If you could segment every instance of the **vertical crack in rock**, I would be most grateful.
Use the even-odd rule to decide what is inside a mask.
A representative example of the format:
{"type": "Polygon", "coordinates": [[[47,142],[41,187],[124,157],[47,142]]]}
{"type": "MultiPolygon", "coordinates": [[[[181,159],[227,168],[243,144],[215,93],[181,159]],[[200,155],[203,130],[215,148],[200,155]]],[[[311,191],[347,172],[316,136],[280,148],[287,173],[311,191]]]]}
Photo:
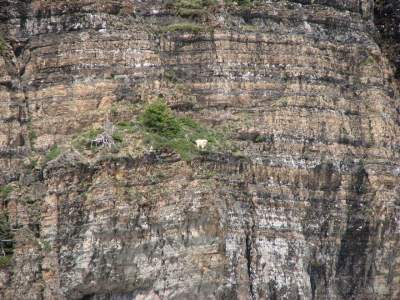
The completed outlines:
{"type": "Polygon", "coordinates": [[[245,241],[246,249],[245,254],[247,265],[247,272],[249,283],[249,288],[250,296],[252,300],[257,299],[255,298],[253,278],[252,263],[255,263],[251,260],[253,260],[252,253],[252,238],[250,233],[248,233],[247,232],[245,241]]]}
{"type": "MultiPolygon", "coordinates": [[[[250,299],[254,300],[258,298],[255,283],[255,278],[256,274],[255,265],[256,263],[254,255],[255,250],[254,246],[255,238],[255,221],[256,211],[255,204],[250,193],[247,195],[251,197],[248,200],[250,204],[250,208],[249,211],[251,215],[247,225],[245,241],[245,254],[247,271],[249,286],[250,299]]],[[[253,177],[253,183],[255,183],[255,177],[253,177]]],[[[253,173],[254,176],[254,172],[253,173]]]]}
{"type": "Polygon", "coordinates": [[[370,206],[373,200],[368,198],[368,175],[363,165],[360,163],[353,180],[353,194],[350,198],[351,203],[349,203],[350,209],[346,229],[341,244],[338,260],[338,272],[340,289],[344,298],[354,298],[360,290],[366,286],[369,275],[368,257],[374,253],[371,248],[371,233],[370,229],[372,226],[371,222],[372,220],[365,212],[372,208],[370,206]]]}

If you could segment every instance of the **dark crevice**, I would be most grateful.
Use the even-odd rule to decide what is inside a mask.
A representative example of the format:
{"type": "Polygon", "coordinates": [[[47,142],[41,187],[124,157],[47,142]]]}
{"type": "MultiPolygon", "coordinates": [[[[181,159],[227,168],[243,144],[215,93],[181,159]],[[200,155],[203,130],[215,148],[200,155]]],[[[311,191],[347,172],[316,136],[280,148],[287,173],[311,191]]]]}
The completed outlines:
{"type": "Polygon", "coordinates": [[[364,209],[373,209],[368,207],[368,185],[369,187],[368,175],[361,161],[358,170],[353,176],[352,181],[353,190],[348,199],[349,211],[346,229],[341,242],[337,264],[338,290],[341,291],[343,297],[347,299],[351,299],[357,295],[367,284],[370,277],[368,273],[368,257],[373,254],[370,243],[372,233],[371,231],[372,223],[364,209]]]}
{"type": "Polygon", "coordinates": [[[388,58],[393,69],[394,76],[399,87],[400,81],[400,33],[399,29],[400,23],[400,1],[396,0],[386,0],[378,1],[376,0],[374,10],[374,23],[380,34],[376,41],[379,45],[382,51],[388,58]]]}
{"type": "Polygon", "coordinates": [[[247,265],[247,273],[249,282],[249,286],[250,298],[252,300],[256,299],[255,288],[253,283],[254,275],[253,277],[252,264],[254,263],[253,259],[252,250],[252,238],[254,231],[254,225],[252,225],[251,229],[246,233],[245,246],[246,246],[245,250],[245,254],[247,265]]]}
{"type": "Polygon", "coordinates": [[[248,234],[246,236],[246,253],[245,253],[247,264],[247,271],[249,282],[249,288],[251,299],[255,299],[255,297],[253,289],[254,289],[252,281],[251,265],[252,261],[251,250],[251,240],[248,234]]]}

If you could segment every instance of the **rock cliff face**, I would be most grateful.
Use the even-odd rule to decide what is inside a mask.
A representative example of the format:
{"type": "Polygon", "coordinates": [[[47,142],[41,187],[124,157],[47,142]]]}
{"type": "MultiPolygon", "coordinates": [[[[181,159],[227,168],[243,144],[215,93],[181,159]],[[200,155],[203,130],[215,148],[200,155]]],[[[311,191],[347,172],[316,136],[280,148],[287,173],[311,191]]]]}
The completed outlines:
{"type": "Polygon", "coordinates": [[[318,1],[263,1],[252,6],[219,5],[177,12],[177,8],[164,1],[118,1],[106,0],[58,1],[0,0],[0,161],[1,209],[7,216],[14,240],[11,262],[0,268],[0,299],[7,299],[291,299],[400,299],[400,125],[397,77],[398,33],[399,20],[394,12],[397,1],[322,0],[318,1]],[[101,127],[106,120],[114,123],[135,121],[145,104],[159,96],[164,97],[176,115],[189,116],[223,136],[225,147],[203,152],[188,162],[172,151],[151,151],[139,133],[127,134],[118,149],[79,150],[74,141],[91,129],[101,127]]]}

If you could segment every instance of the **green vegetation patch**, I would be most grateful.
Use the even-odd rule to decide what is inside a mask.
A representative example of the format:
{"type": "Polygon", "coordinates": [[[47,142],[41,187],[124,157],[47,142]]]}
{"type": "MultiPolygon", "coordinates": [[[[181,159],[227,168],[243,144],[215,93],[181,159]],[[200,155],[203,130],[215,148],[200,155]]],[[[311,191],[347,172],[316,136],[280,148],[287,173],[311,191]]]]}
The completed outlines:
{"type": "Polygon", "coordinates": [[[146,128],[148,132],[157,134],[164,137],[168,138],[172,138],[176,136],[181,130],[181,125],[178,119],[173,115],[171,110],[163,99],[158,99],[158,100],[148,105],[143,113],[139,119],[142,125],[146,128]]]}
{"type": "Polygon", "coordinates": [[[37,133],[31,128],[29,128],[28,131],[28,137],[30,141],[31,145],[33,145],[34,144],[36,139],[37,139],[37,133]]]}
{"type": "Polygon", "coordinates": [[[131,122],[127,122],[124,121],[117,123],[117,128],[121,131],[123,131],[129,133],[135,133],[135,124],[131,122]]]}
{"type": "Polygon", "coordinates": [[[48,162],[55,159],[56,158],[61,154],[61,150],[59,149],[58,145],[53,145],[49,150],[46,155],[45,158],[46,162],[48,162]]]}
{"type": "Polygon", "coordinates": [[[100,128],[92,128],[78,136],[73,139],[72,144],[77,150],[82,151],[86,149],[93,149],[97,147],[98,146],[92,143],[92,142],[101,132],[102,134],[102,129],[100,128]]]}
{"type": "Polygon", "coordinates": [[[48,252],[50,252],[52,248],[50,242],[46,240],[39,240],[39,245],[43,251],[48,252]]]}
{"type": "Polygon", "coordinates": [[[208,141],[207,148],[214,148],[218,146],[218,135],[213,131],[204,127],[189,117],[176,117],[163,99],[157,99],[156,101],[148,105],[139,117],[139,121],[145,132],[145,143],[149,144],[158,150],[172,150],[178,153],[183,160],[190,160],[200,153],[195,144],[197,139],[204,139],[208,141]]]}
{"type": "Polygon", "coordinates": [[[8,267],[11,263],[12,259],[12,255],[7,255],[3,256],[0,256],[0,269],[2,269],[8,267]]]}
{"type": "Polygon", "coordinates": [[[200,9],[207,6],[208,5],[210,1],[198,0],[175,0],[174,2],[173,0],[173,6],[176,8],[199,9],[200,9]]]}
{"type": "Polygon", "coordinates": [[[174,0],[170,1],[166,4],[167,8],[174,10],[176,14],[182,17],[200,17],[206,14],[206,12],[207,8],[217,3],[217,1],[213,0],[174,0]]]}
{"type": "Polygon", "coordinates": [[[26,165],[27,168],[30,169],[35,169],[38,165],[38,159],[36,158],[30,158],[28,163],[26,165]]]}
{"type": "Polygon", "coordinates": [[[3,250],[5,255],[0,255],[0,268],[6,267],[10,264],[13,252],[14,252],[14,243],[9,241],[12,241],[13,237],[10,228],[9,219],[8,215],[6,211],[2,211],[4,212],[0,212],[0,240],[5,241],[2,246],[2,252],[3,250]]]}
{"type": "Polygon", "coordinates": [[[374,58],[372,56],[368,56],[361,64],[362,65],[373,65],[375,62],[374,58]]]}
{"type": "Polygon", "coordinates": [[[251,4],[256,2],[258,0],[225,0],[225,2],[227,5],[231,5],[234,4],[240,6],[249,6],[251,4]]]}
{"type": "Polygon", "coordinates": [[[11,235],[9,221],[8,214],[4,211],[0,213],[0,240],[4,240],[12,238],[11,237],[11,235]]]}
{"type": "Polygon", "coordinates": [[[113,137],[114,142],[118,143],[122,143],[123,141],[123,133],[120,131],[119,130],[115,131],[112,135],[112,139],[113,137]]]}
{"type": "Polygon", "coordinates": [[[0,54],[1,54],[5,51],[6,47],[6,43],[3,37],[0,35],[0,54]]]}
{"type": "Polygon", "coordinates": [[[12,189],[12,187],[7,185],[5,186],[1,186],[0,189],[0,199],[4,199],[3,200],[7,199],[9,194],[11,193],[12,189]]]}
{"type": "Polygon", "coordinates": [[[133,134],[138,130],[132,122],[125,122],[120,122],[115,125],[111,122],[107,122],[102,128],[92,128],[78,136],[73,139],[72,144],[78,151],[89,150],[93,153],[97,152],[103,148],[107,148],[113,151],[118,150],[118,149],[124,141],[126,134],[133,134]]]}
{"type": "Polygon", "coordinates": [[[163,28],[162,29],[161,31],[165,33],[169,33],[184,32],[190,33],[197,34],[201,32],[205,32],[207,31],[207,27],[206,26],[194,23],[184,22],[186,23],[179,23],[171,24],[163,28]]]}

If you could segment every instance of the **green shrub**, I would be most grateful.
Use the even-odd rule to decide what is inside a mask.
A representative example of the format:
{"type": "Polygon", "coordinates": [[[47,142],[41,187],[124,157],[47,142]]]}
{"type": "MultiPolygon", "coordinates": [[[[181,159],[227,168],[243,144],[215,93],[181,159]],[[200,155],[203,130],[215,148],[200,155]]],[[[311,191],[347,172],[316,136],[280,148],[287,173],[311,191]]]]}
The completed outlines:
{"type": "Polygon", "coordinates": [[[139,120],[144,127],[150,132],[169,138],[175,137],[180,131],[181,127],[177,119],[173,115],[170,108],[168,106],[163,100],[159,99],[152,103],[147,106],[144,112],[140,117],[139,120]]]}
{"type": "Polygon", "coordinates": [[[7,185],[8,186],[1,186],[0,189],[0,199],[4,199],[5,200],[11,192],[12,191],[12,187],[7,185]]]}
{"type": "MultiPolygon", "coordinates": [[[[0,213],[0,240],[4,240],[11,241],[13,238],[10,228],[9,219],[8,215],[6,211],[4,211],[0,213]]],[[[6,255],[7,256],[0,256],[0,268],[8,265],[11,259],[12,254],[14,250],[14,243],[7,242],[2,245],[2,251],[4,251],[6,255]]]]}
{"type": "Polygon", "coordinates": [[[9,223],[9,219],[7,213],[4,211],[0,213],[0,240],[9,239],[11,236],[9,223]]]}
{"type": "Polygon", "coordinates": [[[30,141],[30,142],[32,146],[37,138],[37,134],[33,129],[29,129],[28,132],[28,137],[30,141]]]}
{"type": "Polygon", "coordinates": [[[3,256],[0,256],[0,269],[1,269],[5,268],[11,264],[12,259],[12,255],[7,255],[3,256]]]}
{"type": "Polygon", "coordinates": [[[46,162],[53,160],[58,157],[61,153],[61,151],[58,146],[59,145],[53,145],[47,153],[45,158],[46,162]]]}
{"type": "Polygon", "coordinates": [[[257,143],[261,143],[266,141],[267,140],[266,136],[261,135],[257,135],[254,139],[254,142],[257,143]]]}
{"type": "Polygon", "coordinates": [[[50,252],[52,248],[50,242],[46,240],[39,240],[39,245],[42,250],[46,252],[50,252]]]}
{"type": "Polygon", "coordinates": [[[117,116],[118,112],[118,110],[116,106],[114,105],[116,104],[113,104],[110,109],[110,114],[113,116],[117,116]]]}
{"type": "Polygon", "coordinates": [[[38,163],[38,160],[34,158],[31,158],[29,161],[28,165],[27,163],[27,168],[31,169],[35,169],[38,163]]]}
{"type": "Polygon", "coordinates": [[[123,136],[121,132],[119,131],[115,131],[117,132],[113,133],[112,137],[114,141],[118,143],[122,143],[123,141],[123,136]]]}
{"type": "Polygon", "coordinates": [[[6,43],[3,37],[1,35],[0,37],[0,54],[1,54],[5,51],[6,47],[6,43]]]}
{"type": "Polygon", "coordinates": [[[173,69],[169,69],[164,71],[164,75],[165,79],[169,81],[174,83],[178,82],[178,78],[175,70],[173,69]]]}

